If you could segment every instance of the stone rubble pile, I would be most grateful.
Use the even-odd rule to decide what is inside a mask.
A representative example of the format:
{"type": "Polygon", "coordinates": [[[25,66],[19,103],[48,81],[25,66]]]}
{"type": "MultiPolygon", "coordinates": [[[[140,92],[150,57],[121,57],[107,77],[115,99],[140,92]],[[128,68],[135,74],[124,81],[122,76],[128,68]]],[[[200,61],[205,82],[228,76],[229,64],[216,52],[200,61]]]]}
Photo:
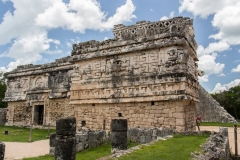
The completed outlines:
{"type": "Polygon", "coordinates": [[[220,131],[218,132],[212,132],[211,136],[208,138],[206,143],[202,145],[202,146],[204,153],[205,154],[199,153],[192,153],[191,155],[193,160],[213,160],[217,159],[226,160],[232,159],[230,157],[230,150],[228,136],[228,128],[221,128],[220,126],[220,131]]]}

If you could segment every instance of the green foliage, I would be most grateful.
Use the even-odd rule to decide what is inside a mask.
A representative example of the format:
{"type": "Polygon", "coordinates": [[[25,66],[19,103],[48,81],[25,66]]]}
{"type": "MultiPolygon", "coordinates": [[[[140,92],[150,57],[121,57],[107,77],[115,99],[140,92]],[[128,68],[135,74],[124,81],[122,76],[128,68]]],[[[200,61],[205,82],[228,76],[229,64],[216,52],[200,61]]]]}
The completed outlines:
{"type": "Polygon", "coordinates": [[[190,154],[192,152],[200,152],[201,150],[202,149],[198,146],[201,144],[205,143],[207,137],[208,139],[209,135],[199,136],[187,136],[177,135],[172,138],[168,140],[164,141],[159,141],[149,146],[144,146],[139,150],[137,150],[130,154],[119,158],[117,159],[122,160],[155,160],[159,159],[164,160],[174,160],[178,159],[185,160],[191,159],[190,154]]]}
{"type": "MultiPolygon", "coordinates": [[[[6,142],[28,142],[29,140],[30,133],[30,129],[28,128],[23,127],[5,126],[0,126],[0,140],[6,142]],[[6,135],[3,133],[6,131],[8,131],[8,134],[6,135]]],[[[32,132],[32,141],[34,141],[46,139],[46,137],[48,134],[48,130],[46,129],[33,129],[32,132]]],[[[51,133],[55,133],[55,130],[51,129],[50,132],[51,133]]]]}
{"type": "Polygon", "coordinates": [[[2,102],[2,101],[4,98],[6,90],[6,85],[4,79],[3,74],[4,73],[0,72],[0,108],[6,108],[7,107],[7,103],[6,102],[2,102]]]}
{"type": "Polygon", "coordinates": [[[239,119],[240,117],[240,85],[230,88],[228,91],[223,91],[218,93],[212,94],[211,95],[220,105],[224,107],[224,109],[234,117],[237,119],[239,119]]]}

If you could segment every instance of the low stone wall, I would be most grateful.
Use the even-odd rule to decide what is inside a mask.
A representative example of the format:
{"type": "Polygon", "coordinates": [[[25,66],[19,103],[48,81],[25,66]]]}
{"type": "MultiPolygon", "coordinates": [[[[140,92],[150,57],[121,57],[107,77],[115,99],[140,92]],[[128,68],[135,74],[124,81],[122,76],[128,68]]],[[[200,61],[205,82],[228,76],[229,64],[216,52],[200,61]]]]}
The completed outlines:
{"type": "MultiPolygon", "coordinates": [[[[76,152],[80,152],[87,148],[94,148],[101,145],[102,144],[109,141],[109,139],[106,131],[104,130],[99,130],[95,131],[91,130],[80,130],[76,132],[76,152]]],[[[54,155],[56,140],[56,134],[52,134],[50,137],[50,149],[49,154],[53,156],[54,155]]]]}
{"type": "Polygon", "coordinates": [[[76,133],[76,151],[79,152],[87,148],[94,148],[104,143],[109,141],[108,135],[107,134],[105,130],[99,130],[95,131],[91,130],[81,130],[76,133]]]}
{"type": "Polygon", "coordinates": [[[0,108],[0,125],[5,125],[6,121],[7,122],[6,118],[7,110],[6,108],[0,108]]]}
{"type": "Polygon", "coordinates": [[[137,128],[130,128],[128,131],[128,138],[130,138],[130,141],[140,143],[138,144],[143,144],[148,143],[157,139],[161,137],[165,137],[173,134],[176,133],[176,130],[172,128],[161,127],[159,128],[149,128],[145,129],[137,128]]]}
{"type": "Polygon", "coordinates": [[[202,146],[204,153],[204,154],[199,153],[197,154],[192,154],[194,160],[204,160],[209,159],[214,160],[212,159],[230,160],[230,149],[228,135],[228,128],[220,127],[219,132],[213,132],[207,140],[207,142],[203,145],[202,146]]]}

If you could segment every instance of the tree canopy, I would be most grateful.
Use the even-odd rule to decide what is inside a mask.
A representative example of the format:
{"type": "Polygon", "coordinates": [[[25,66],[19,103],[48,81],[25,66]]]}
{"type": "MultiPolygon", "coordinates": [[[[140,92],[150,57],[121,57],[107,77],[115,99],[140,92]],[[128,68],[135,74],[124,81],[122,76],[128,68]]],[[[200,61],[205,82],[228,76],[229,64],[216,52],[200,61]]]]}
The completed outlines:
{"type": "Polygon", "coordinates": [[[238,85],[236,86],[231,88],[227,91],[223,91],[218,93],[212,94],[211,95],[220,105],[224,107],[224,109],[234,117],[237,119],[239,119],[240,117],[240,85],[238,85]]]}
{"type": "Polygon", "coordinates": [[[3,74],[4,73],[0,72],[0,108],[6,108],[7,107],[7,103],[6,102],[2,102],[2,101],[4,98],[6,90],[6,85],[5,80],[3,76],[3,74]]]}

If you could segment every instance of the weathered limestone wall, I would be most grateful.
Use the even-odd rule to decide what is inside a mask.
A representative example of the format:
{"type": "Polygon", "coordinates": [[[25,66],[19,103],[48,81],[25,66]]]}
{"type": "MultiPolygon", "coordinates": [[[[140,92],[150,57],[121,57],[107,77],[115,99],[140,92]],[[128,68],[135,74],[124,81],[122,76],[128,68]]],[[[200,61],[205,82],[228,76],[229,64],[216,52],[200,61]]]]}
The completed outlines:
{"type": "Polygon", "coordinates": [[[106,127],[105,125],[106,130],[110,130],[110,125],[111,119],[122,118],[128,119],[128,125],[130,128],[139,126],[147,128],[151,127],[159,127],[163,126],[175,128],[180,131],[190,130],[195,130],[195,106],[188,101],[173,101],[169,102],[157,101],[152,102],[132,103],[105,104],[89,104],[78,105],[75,109],[75,117],[77,117],[77,127],[80,128],[82,127],[82,122],[85,121],[85,128],[103,129],[104,119],[106,127]]]}
{"type": "Polygon", "coordinates": [[[69,57],[66,57],[61,59],[56,60],[56,62],[40,65],[31,65],[33,64],[19,66],[14,70],[10,72],[5,73],[5,77],[7,78],[7,92],[6,90],[4,101],[8,103],[8,110],[7,117],[8,121],[5,125],[11,125],[28,126],[32,123],[35,125],[46,125],[50,124],[55,126],[56,119],[73,115],[72,108],[69,103],[70,91],[69,93],[71,79],[70,81],[72,66],[68,61],[69,57]]]}
{"type": "Polygon", "coordinates": [[[38,125],[55,125],[55,121],[60,118],[74,115],[77,120],[77,127],[83,126],[92,129],[109,129],[110,120],[114,118],[127,118],[130,127],[137,127],[135,126],[147,127],[151,126],[156,127],[164,126],[173,127],[181,131],[189,130],[187,131],[195,130],[195,105],[198,101],[198,76],[203,73],[198,70],[196,62],[198,61],[196,53],[197,45],[194,39],[193,21],[189,18],[177,17],[168,20],[153,22],[141,21],[132,26],[116,25],[113,30],[114,38],[99,42],[94,40],[77,44],[73,44],[73,48],[71,56],[60,59],[52,63],[40,65],[25,65],[19,66],[14,70],[5,74],[8,81],[6,95],[4,101],[8,102],[9,106],[8,118],[9,120],[8,125],[28,125],[31,123],[38,125]]]}
{"type": "Polygon", "coordinates": [[[236,122],[235,118],[232,116],[221,106],[219,104],[203,87],[199,85],[199,98],[200,102],[196,105],[196,113],[200,115],[201,115],[201,120],[205,122],[227,122],[229,123],[236,122]]]}

